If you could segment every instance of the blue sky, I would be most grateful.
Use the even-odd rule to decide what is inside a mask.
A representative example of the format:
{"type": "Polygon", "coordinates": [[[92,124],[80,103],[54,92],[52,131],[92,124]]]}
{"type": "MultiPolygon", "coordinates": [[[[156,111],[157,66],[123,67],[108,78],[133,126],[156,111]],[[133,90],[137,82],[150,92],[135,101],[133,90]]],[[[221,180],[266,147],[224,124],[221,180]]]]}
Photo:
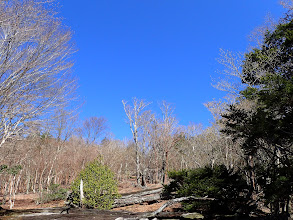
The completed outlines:
{"type": "Polygon", "coordinates": [[[60,12],[66,25],[70,26],[74,33],[73,37],[79,51],[74,56],[75,63],[74,72],[79,79],[79,95],[85,102],[80,114],[81,118],[92,116],[103,116],[108,119],[111,129],[116,138],[131,137],[129,128],[125,121],[125,115],[121,101],[135,97],[152,102],[155,109],[158,102],[164,100],[174,105],[176,117],[182,125],[186,125],[190,122],[201,123],[207,127],[212,116],[202,104],[225,95],[212,87],[211,77],[217,77],[216,71],[222,67],[215,61],[219,54],[219,48],[244,52],[249,44],[248,35],[254,28],[264,23],[265,16],[269,13],[276,18],[282,16],[284,9],[278,4],[278,0],[175,0],[60,0],[61,7],[60,12]]]}

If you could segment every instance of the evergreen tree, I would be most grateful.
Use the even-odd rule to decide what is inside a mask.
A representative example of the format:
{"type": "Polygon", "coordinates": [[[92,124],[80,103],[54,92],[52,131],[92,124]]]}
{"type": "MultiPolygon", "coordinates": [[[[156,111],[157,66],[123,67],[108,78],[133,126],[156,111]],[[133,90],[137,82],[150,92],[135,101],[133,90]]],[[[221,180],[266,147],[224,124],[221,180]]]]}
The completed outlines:
{"type": "Polygon", "coordinates": [[[282,206],[282,212],[288,212],[289,197],[292,192],[293,180],[292,182],[293,134],[293,67],[292,63],[293,55],[293,21],[289,15],[286,20],[279,24],[274,31],[268,32],[265,36],[264,42],[261,48],[256,48],[246,55],[242,67],[243,81],[249,82],[253,85],[240,92],[237,103],[230,106],[227,112],[223,116],[223,120],[225,127],[222,132],[229,134],[234,138],[242,141],[242,147],[247,157],[247,170],[249,174],[251,189],[256,189],[256,182],[261,186],[265,194],[265,198],[277,215],[282,206]],[[249,109],[242,108],[241,102],[251,102],[253,107],[249,109]]]}
{"type": "Polygon", "coordinates": [[[71,189],[72,189],[73,203],[77,205],[82,204],[89,208],[93,208],[102,209],[102,210],[111,208],[115,198],[119,197],[117,183],[114,177],[114,173],[106,166],[102,164],[100,160],[95,160],[88,164],[79,174],[72,184],[71,189]],[[80,201],[80,193],[79,189],[81,180],[82,178],[84,186],[83,188],[85,197],[83,201],[80,201]]]}
{"type": "Polygon", "coordinates": [[[187,196],[202,197],[214,198],[217,200],[211,201],[208,200],[204,201],[187,201],[182,204],[184,209],[188,211],[200,211],[207,214],[232,214],[241,209],[242,214],[248,214],[254,207],[248,205],[246,197],[247,185],[243,177],[239,171],[228,170],[224,165],[216,165],[212,168],[211,166],[207,166],[190,170],[173,171],[168,173],[171,182],[167,185],[164,186],[163,197],[169,198],[175,195],[177,197],[189,197],[187,196]]]}

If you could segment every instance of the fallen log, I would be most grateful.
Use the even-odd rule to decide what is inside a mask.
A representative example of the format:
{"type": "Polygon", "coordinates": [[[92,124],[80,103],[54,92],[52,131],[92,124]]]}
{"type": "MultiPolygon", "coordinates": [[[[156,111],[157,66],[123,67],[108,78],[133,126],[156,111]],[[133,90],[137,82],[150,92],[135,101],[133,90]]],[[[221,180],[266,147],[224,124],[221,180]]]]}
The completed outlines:
{"type": "Polygon", "coordinates": [[[160,194],[153,194],[155,195],[150,195],[138,197],[132,197],[124,199],[115,199],[115,201],[113,205],[113,208],[121,207],[130,205],[143,203],[146,202],[153,202],[159,200],[160,200],[161,197],[160,194]]]}
{"type": "Polygon", "coordinates": [[[138,197],[154,194],[160,194],[163,190],[163,188],[159,188],[157,189],[151,190],[139,192],[128,195],[123,196],[119,199],[124,199],[136,197],[138,197]]]}
{"type": "Polygon", "coordinates": [[[163,190],[163,188],[159,188],[157,189],[144,191],[135,193],[128,195],[122,196],[121,198],[117,199],[116,198],[112,207],[114,208],[126,206],[135,204],[139,204],[145,202],[156,202],[156,201],[161,199],[161,193],[163,190]]]}
{"type": "Polygon", "coordinates": [[[166,208],[169,206],[174,205],[172,204],[177,203],[179,202],[192,200],[205,201],[213,201],[217,199],[213,198],[201,197],[188,196],[190,197],[185,197],[177,198],[170,200],[164,204],[158,209],[155,211],[151,213],[146,215],[145,217],[154,217],[158,215],[160,213],[166,208]]]}

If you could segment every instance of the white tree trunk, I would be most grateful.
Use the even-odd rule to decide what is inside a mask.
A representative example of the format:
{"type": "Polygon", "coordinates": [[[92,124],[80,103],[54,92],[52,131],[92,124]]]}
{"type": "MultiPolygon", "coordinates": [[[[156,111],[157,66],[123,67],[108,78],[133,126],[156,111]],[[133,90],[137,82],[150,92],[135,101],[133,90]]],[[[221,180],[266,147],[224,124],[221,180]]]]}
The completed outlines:
{"type": "Polygon", "coordinates": [[[81,178],[80,185],[80,202],[81,208],[83,204],[82,203],[82,202],[84,198],[83,184],[83,180],[81,178]]]}

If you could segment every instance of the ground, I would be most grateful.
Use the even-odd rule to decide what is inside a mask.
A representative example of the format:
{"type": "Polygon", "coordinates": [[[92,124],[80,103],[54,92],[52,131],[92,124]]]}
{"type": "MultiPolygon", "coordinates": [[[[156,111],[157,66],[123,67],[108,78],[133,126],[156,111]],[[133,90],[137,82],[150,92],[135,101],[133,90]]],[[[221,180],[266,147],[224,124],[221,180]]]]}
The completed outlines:
{"type": "MultiPolygon", "coordinates": [[[[30,193],[28,194],[17,194],[15,198],[15,203],[13,209],[18,210],[45,208],[52,207],[63,207],[64,205],[64,201],[53,201],[48,203],[42,204],[37,204],[37,199],[38,201],[39,194],[35,193],[36,194],[30,193]]],[[[161,207],[160,206],[161,203],[157,203],[148,205],[146,202],[144,205],[136,205],[125,207],[117,208],[114,210],[124,210],[131,211],[133,208],[134,212],[144,212],[143,207],[147,207],[146,208],[147,211],[151,211],[157,207],[161,207]]],[[[137,192],[143,190],[139,187],[135,187],[134,184],[128,182],[124,182],[120,184],[119,185],[119,193],[122,194],[128,194],[137,192]]],[[[147,186],[150,189],[157,188],[163,186],[160,184],[152,184],[147,186]]],[[[4,205],[2,205],[2,208],[7,209],[9,209],[9,205],[8,202],[4,205]]],[[[2,199],[1,196],[0,199],[2,199]]]]}
{"type": "MultiPolygon", "coordinates": [[[[104,211],[88,210],[74,210],[76,211],[71,210],[69,215],[60,214],[60,208],[65,206],[63,201],[53,201],[48,203],[42,204],[37,204],[37,202],[39,195],[30,193],[32,194],[20,194],[16,195],[15,199],[15,203],[13,209],[14,212],[18,212],[22,211],[35,209],[36,210],[48,210],[48,212],[55,215],[49,215],[47,216],[42,215],[42,219],[50,219],[54,216],[54,219],[110,219],[115,219],[121,216],[129,217],[129,216],[133,215],[134,217],[140,213],[151,212],[156,210],[167,201],[158,201],[151,204],[147,203],[132,205],[124,207],[116,208],[112,209],[111,212],[104,211]]],[[[133,183],[126,182],[119,184],[119,194],[129,194],[137,192],[143,190],[139,187],[135,187],[133,183]]],[[[26,217],[22,217],[21,219],[41,219],[35,211],[34,214],[26,213],[26,217]]],[[[148,189],[153,189],[158,188],[163,186],[160,184],[151,184],[153,185],[148,185],[148,189]]],[[[181,205],[176,204],[171,207],[167,208],[166,211],[173,211],[181,205]]],[[[2,208],[9,210],[9,205],[7,201],[6,205],[2,205],[2,208]]],[[[8,218],[11,219],[11,217],[8,218]]]]}

